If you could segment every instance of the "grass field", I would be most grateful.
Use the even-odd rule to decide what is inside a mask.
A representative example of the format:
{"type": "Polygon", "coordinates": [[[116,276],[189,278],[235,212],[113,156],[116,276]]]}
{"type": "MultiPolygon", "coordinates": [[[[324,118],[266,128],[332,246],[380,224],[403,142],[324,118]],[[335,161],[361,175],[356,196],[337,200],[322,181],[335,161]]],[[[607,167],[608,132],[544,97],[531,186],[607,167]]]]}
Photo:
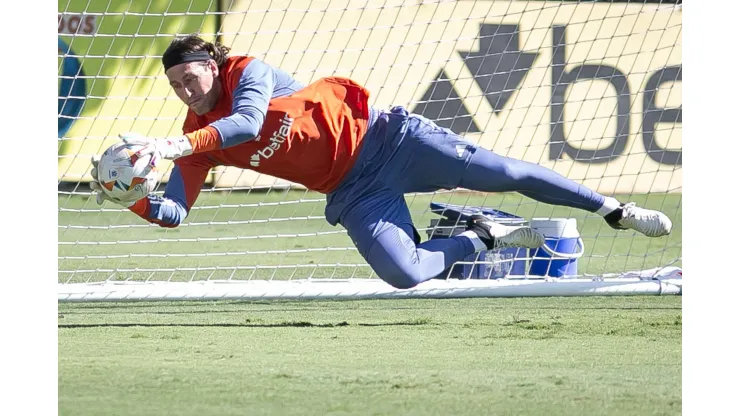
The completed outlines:
{"type": "Polygon", "coordinates": [[[571,298],[413,300],[332,302],[69,304],[59,305],[59,415],[540,415],[681,415],[681,350],[682,316],[680,297],[571,298]]]}
{"type": "MultiPolygon", "coordinates": [[[[407,300],[332,302],[243,302],[76,304],[59,304],[59,408],[62,415],[662,415],[681,414],[681,348],[682,314],[680,297],[407,300]]],[[[59,196],[59,282],[77,282],[122,279],[197,280],[227,278],[232,279],[371,276],[371,272],[340,227],[332,227],[323,220],[324,199],[312,193],[275,191],[268,193],[203,193],[184,226],[172,230],[147,226],[143,220],[110,204],[102,212],[90,198],[67,195],[59,196]],[[316,266],[279,268],[288,265],[316,266]]],[[[601,218],[575,210],[545,206],[519,195],[445,194],[409,196],[408,203],[420,233],[436,216],[428,211],[430,201],[493,207],[525,217],[576,217],[586,246],[586,256],[579,260],[579,272],[605,273],[681,264],[681,195],[631,196],[640,205],[663,210],[675,221],[671,236],[656,240],[610,229],[601,218]]]]}

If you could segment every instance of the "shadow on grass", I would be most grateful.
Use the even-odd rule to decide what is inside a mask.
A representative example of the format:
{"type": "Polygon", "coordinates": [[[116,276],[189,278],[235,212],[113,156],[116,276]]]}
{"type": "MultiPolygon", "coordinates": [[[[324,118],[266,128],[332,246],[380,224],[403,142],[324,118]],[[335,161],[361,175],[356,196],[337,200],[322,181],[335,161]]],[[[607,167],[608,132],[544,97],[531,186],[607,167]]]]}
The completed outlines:
{"type": "MultiPolygon", "coordinates": [[[[224,308],[218,308],[204,309],[202,304],[165,305],[152,303],[72,304],[66,305],[60,309],[60,313],[72,315],[95,315],[120,314],[123,308],[141,311],[154,315],[166,315],[236,313],[248,312],[253,313],[285,312],[294,311],[340,311],[363,310],[367,311],[380,310],[384,311],[395,310],[436,310],[446,301],[459,303],[460,299],[423,299],[423,303],[415,302],[410,305],[403,305],[396,302],[381,301],[376,304],[364,304],[360,307],[352,307],[354,302],[367,302],[367,300],[352,300],[338,301],[334,300],[318,301],[278,301],[272,302],[218,301],[224,308]],[[260,308],[261,305],[269,305],[273,307],[260,308]],[[174,310],[155,310],[171,308],[174,310]],[[259,306],[254,309],[249,306],[259,306]]],[[[568,304],[544,305],[514,304],[505,301],[497,304],[495,299],[481,307],[491,311],[500,310],[512,311],[517,310],[555,310],[584,311],[607,310],[682,310],[682,306],[630,305],[580,305],[568,304]]]]}
{"type": "MultiPolygon", "coordinates": [[[[334,328],[351,326],[351,324],[345,321],[337,323],[328,323],[320,324],[302,321],[284,322],[271,324],[243,323],[110,323],[88,324],[59,324],[57,329],[112,328],[143,327],[230,327],[253,328],[334,328]]],[[[413,326],[428,325],[432,323],[426,319],[418,319],[416,320],[381,323],[359,323],[354,325],[359,326],[372,327],[395,326],[413,326]]]]}

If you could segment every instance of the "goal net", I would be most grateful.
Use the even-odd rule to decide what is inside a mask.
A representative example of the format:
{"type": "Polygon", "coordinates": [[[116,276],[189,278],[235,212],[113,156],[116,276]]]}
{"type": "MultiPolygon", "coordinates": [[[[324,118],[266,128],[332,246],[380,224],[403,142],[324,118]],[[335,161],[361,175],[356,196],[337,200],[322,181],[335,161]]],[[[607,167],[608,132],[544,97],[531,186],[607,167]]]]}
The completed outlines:
{"type": "MultiPolygon", "coordinates": [[[[215,299],[585,295],[622,294],[675,294],[681,291],[681,215],[682,167],[681,120],[681,3],[650,1],[613,2],[390,0],[272,0],[111,1],[59,0],[58,229],[58,288],[60,301],[215,299]],[[325,197],[281,179],[229,167],[214,168],[186,221],[177,228],[160,228],[115,205],[98,206],[89,189],[90,158],[117,141],[118,132],[134,131],[154,138],[180,134],[186,109],[170,89],[159,59],[173,37],[197,32],[208,41],[218,40],[237,54],[249,54],[284,70],[305,84],[332,74],[352,78],[368,88],[373,106],[383,110],[399,104],[501,155],[537,163],[607,195],[665,212],[675,223],[671,236],[651,239],[631,231],[613,231],[598,215],[539,203],[519,194],[482,194],[461,189],[406,196],[414,221],[422,239],[443,237],[459,231],[460,223],[441,214],[469,210],[491,210],[516,221],[565,224],[550,250],[494,252],[463,262],[444,275],[409,290],[396,290],[379,279],[358,253],[342,226],[333,227],[324,220],[325,197]],[[440,213],[450,203],[457,208],[440,213]]],[[[164,186],[172,166],[165,162],[164,186]]]]}

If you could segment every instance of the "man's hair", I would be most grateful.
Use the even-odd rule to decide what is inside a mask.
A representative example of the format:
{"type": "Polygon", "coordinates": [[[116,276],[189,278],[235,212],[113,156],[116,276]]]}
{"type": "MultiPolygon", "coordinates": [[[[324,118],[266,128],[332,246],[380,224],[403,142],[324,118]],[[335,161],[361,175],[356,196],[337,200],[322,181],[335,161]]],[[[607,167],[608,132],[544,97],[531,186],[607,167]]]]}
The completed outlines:
{"type": "Polygon", "coordinates": [[[175,56],[199,51],[204,51],[208,53],[220,68],[226,61],[229,55],[230,50],[231,49],[217,42],[213,43],[207,41],[194,34],[192,34],[187,36],[174,39],[163,54],[163,60],[169,56],[175,54],[175,56]]]}

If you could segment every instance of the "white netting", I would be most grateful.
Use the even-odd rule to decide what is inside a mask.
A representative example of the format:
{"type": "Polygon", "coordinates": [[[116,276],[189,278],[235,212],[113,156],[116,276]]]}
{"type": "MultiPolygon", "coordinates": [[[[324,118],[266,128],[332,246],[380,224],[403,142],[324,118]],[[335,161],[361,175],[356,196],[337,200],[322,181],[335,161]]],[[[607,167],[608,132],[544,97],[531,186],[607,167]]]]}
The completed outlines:
{"type": "Polygon", "coordinates": [[[517,194],[489,195],[462,191],[407,195],[410,208],[421,236],[438,216],[430,211],[430,202],[491,207],[523,217],[576,218],[586,251],[578,261],[578,274],[600,276],[681,264],[681,7],[663,2],[455,1],[214,1],[117,1],[97,2],[68,0],[59,3],[59,286],[108,282],[276,281],[311,279],[371,279],[375,277],[341,227],[331,227],[323,218],[324,197],[284,181],[237,168],[214,168],[186,222],[176,229],[163,229],[113,205],[97,206],[87,187],[90,157],[116,142],[118,133],[129,130],[157,137],[179,134],[186,110],[171,90],[160,66],[161,54],[174,36],[198,32],[208,40],[219,40],[237,54],[248,53],[288,72],[305,84],[329,74],[353,78],[371,90],[373,105],[382,109],[401,104],[500,154],[537,163],[604,193],[666,212],[675,222],[672,236],[656,239],[610,229],[600,217],[580,211],[543,205],[517,194]]]}

